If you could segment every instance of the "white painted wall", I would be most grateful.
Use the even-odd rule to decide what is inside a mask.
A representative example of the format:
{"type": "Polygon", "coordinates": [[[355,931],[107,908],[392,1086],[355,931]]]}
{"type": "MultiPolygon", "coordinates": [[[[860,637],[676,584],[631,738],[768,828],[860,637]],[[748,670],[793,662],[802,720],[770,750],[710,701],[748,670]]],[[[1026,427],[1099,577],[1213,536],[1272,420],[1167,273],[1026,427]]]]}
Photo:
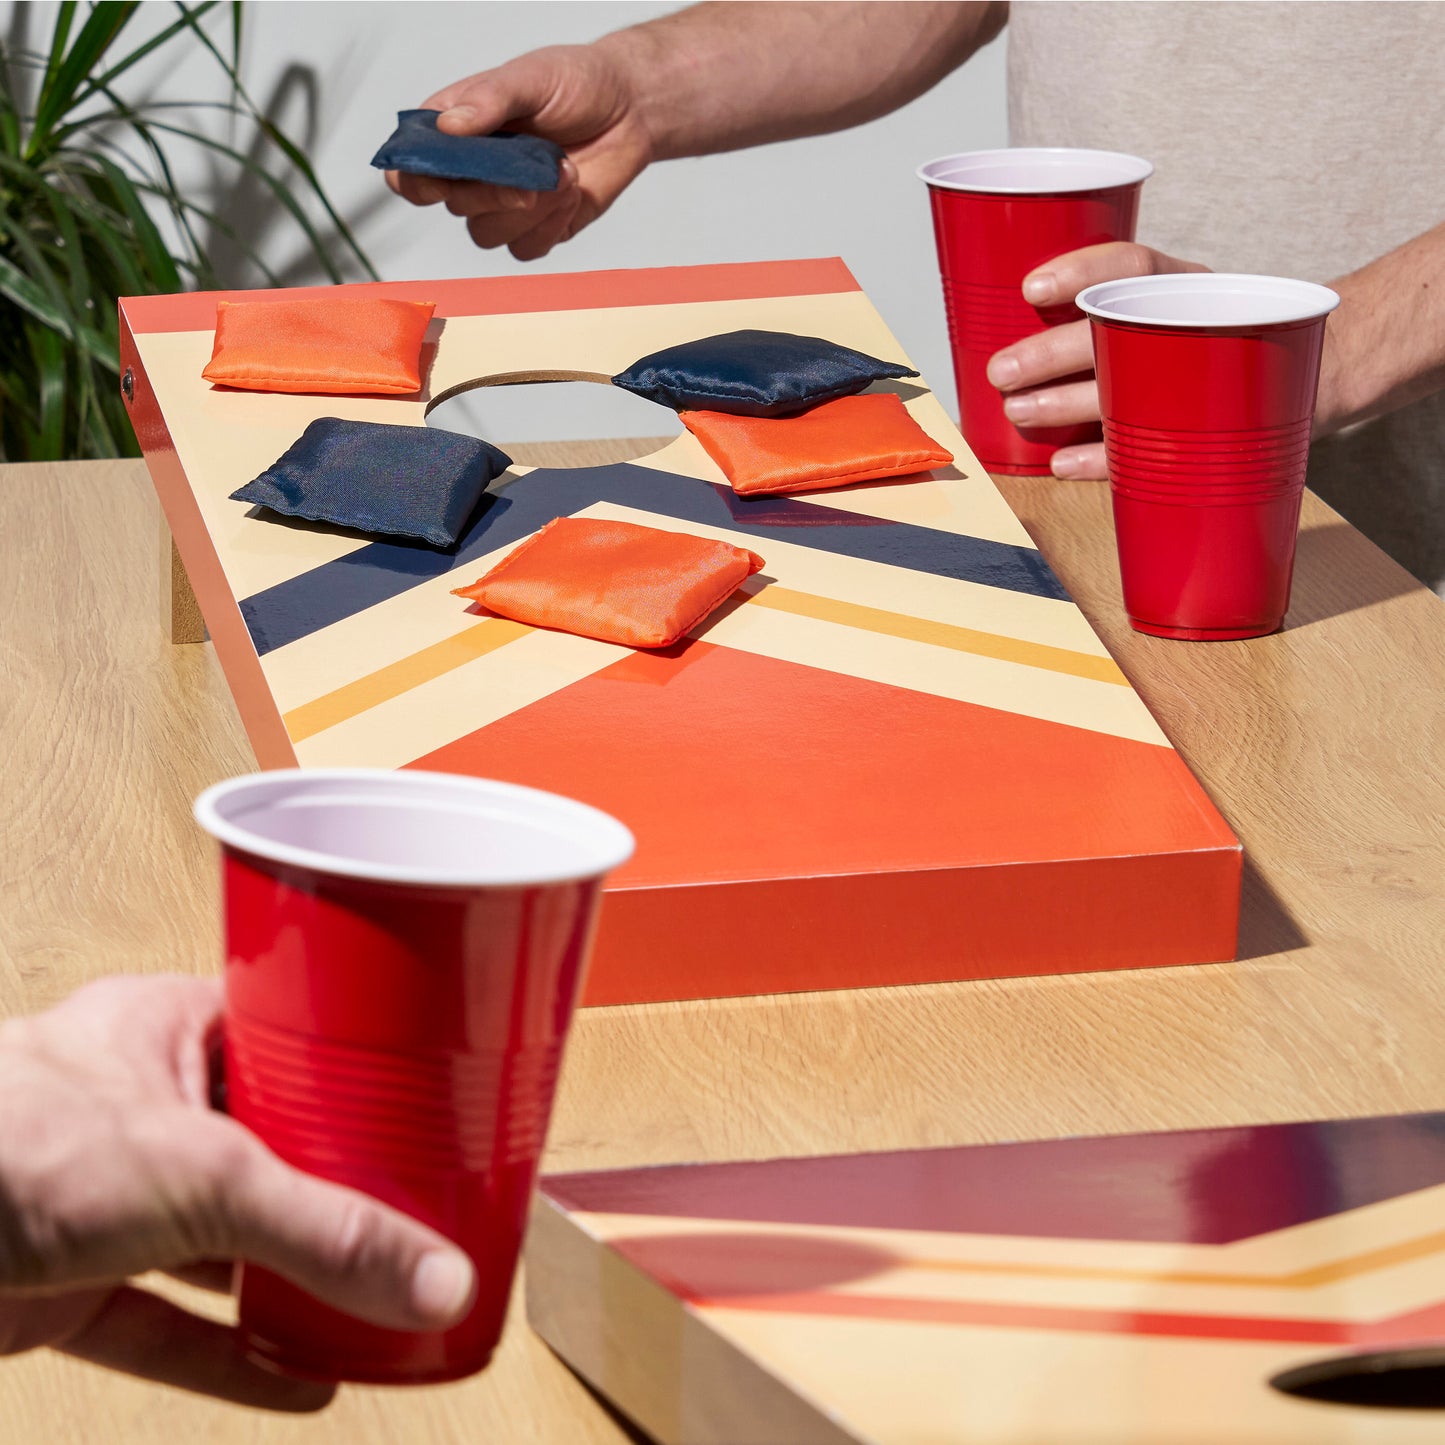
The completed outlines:
{"type": "MultiPolygon", "coordinates": [[[[952,382],[926,195],[913,173],[918,162],[951,151],[1007,144],[1002,38],[929,94],[891,116],[845,133],[712,157],[664,163],[645,173],[602,220],[527,270],[552,271],[842,255],[933,387],[952,405],[952,382]]],[[[458,221],[438,207],[418,211],[390,194],[367,162],[402,108],[412,107],[444,84],[542,45],[590,39],[679,7],[665,4],[407,0],[326,0],[253,0],[246,6],[245,77],[253,96],[265,107],[289,68],[313,86],[315,131],[309,152],[334,202],[356,223],[360,238],[383,277],[395,279],[511,274],[525,268],[504,251],[478,251],[458,221]]],[[[636,431],[636,414],[612,415],[604,388],[568,388],[597,395],[554,428],[554,436],[618,435],[636,431]]],[[[159,94],[178,99],[217,96],[218,72],[198,56],[144,78],[159,94]]],[[[307,130],[299,88],[278,118],[298,140],[307,130]]],[[[263,241],[267,259],[283,268],[294,249],[277,233],[263,241]]],[[[151,0],[138,23],[155,26],[173,18],[171,6],[151,0]]],[[[37,32],[47,26],[51,4],[28,5],[37,32]]],[[[0,28],[14,20],[14,4],[0,7],[0,28]]],[[[288,274],[289,281],[316,279],[303,270],[288,274]]]]}

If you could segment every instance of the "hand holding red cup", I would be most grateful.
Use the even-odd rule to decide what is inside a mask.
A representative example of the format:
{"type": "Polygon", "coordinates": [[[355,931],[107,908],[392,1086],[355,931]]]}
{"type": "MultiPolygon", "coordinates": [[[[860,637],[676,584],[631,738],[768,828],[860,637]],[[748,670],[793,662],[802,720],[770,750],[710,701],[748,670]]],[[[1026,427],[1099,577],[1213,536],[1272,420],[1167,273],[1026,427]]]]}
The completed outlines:
{"type": "Polygon", "coordinates": [[[226,941],[225,1057],[229,1112],[293,1167],[379,1198],[459,1244],[474,1263],[478,1284],[472,1309],[449,1329],[426,1332],[387,1329],[332,1309],[274,1272],[246,1265],[241,1274],[240,1323],[250,1357],[287,1373],[318,1379],[404,1383],[458,1378],[484,1368],[499,1338],[565,1040],[590,947],[603,876],[631,855],[633,838],[619,822],[584,804],[515,785],[416,771],[319,769],[259,774],[216,785],[197,799],[196,817],[223,845],[226,941]]]}
{"type": "MultiPolygon", "coordinates": [[[[1080,313],[1079,318],[1028,336],[993,355],[987,366],[987,380],[1003,393],[1003,415],[1017,427],[1060,428],[1099,424],[1100,414],[1090,321],[1080,313]]],[[[1038,306],[1054,305],[1104,281],[1149,275],[1205,272],[1207,267],[1175,257],[1136,242],[1106,242],[1056,257],[1032,271],[1022,282],[1022,294],[1038,306]]],[[[1101,433],[1093,440],[1076,441],[1054,452],[1048,463],[1054,476],[1074,480],[1105,480],[1108,476],[1101,433]]]]}
{"type": "MultiPolygon", "coordinates": [[[[1024,278],[1058,256],[1133,238],[1141,187],[1153,167],[1140,158],[1107,151],[1039,148],[974,152],[940,158],[919,168],[918,175],[928,184],[953,355],[962,431],[981,462],[992,472],[1048,475],[1052,455],[1061,448],[1098,443],[1100,430],[1095,420],[1059,421],[1044,413],[1017,424],[1006,414],[1003,396],[988,371],[991,358],[1018,342],[1082,320],[1071,293],[1060,289],[1052,299],[1035,301],[1023,292],[1024,278]]],[[[1086,358],[1080,375],[1063,380],[1087,384],[1086,358]]]]}

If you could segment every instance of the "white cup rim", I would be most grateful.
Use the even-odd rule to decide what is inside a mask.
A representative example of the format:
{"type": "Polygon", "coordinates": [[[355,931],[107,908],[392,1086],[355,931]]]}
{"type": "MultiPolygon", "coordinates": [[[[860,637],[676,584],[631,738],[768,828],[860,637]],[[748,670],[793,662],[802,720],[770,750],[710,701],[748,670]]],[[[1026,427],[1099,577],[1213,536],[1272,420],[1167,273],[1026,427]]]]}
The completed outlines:
{"type": "Polygon", "coordinates": [[[1017,147],[979,150],[937,157],[919,166],[914,174],[931,187],[972,193],[1007,195],[1044,195],[1091,192],[1144,182],[1154,171],[1153,163],[1132,154],[1096,149],[1061,147],[1017,147]],[[950,180],[948,170],[975,165],[985,172],[993,166],[1000,170],[1019,163],[1055,167],[1059,172],[1057,184],[1027,185],[997,181],[991,183],[974,177],[966,183],[950,180]],[[1068,178],[1069,168],[1115,167],[1119,178],[1102,182],[1094,178],[1077,177],[1071,182],[1068,178]]]}
{"type": "Polygon", "coordinates": [[[321,873],[385,883],[476,889],[556,885],[599,877],[628,860],[636,844],[632,834],[621,822],[599,809],[565,796],[507,782],[438,772],[363,768],[306,768],[253,773],[211,785],[196,798],[193,811],[198,824],[225,846],[262,859],[321,873]],[[376,861],[302,847],[266,836],[243,821],[245,814],[288,798],[324,798],[329,791],[338,801],[369,799],[393,804],[430,802],[438,811],[469,812],[556,836],[558,843],[556,866],[479,867],[459,859],[455,867],[421,866],[376,861]]]}
{"type": "Polygon", "coordinates": [[[1171,273],[1107,281],[1086,288],[1075,297],[1075,304],[1088,315],[1106,322],[1195,330],[1227,330],[1288,324],[1317,319],[1332,312],[1339,304],[1339,294],[1321,284],[1290,278],[1244,273],[1171,273]],[[1161,295],[1179,297],[1232,298],[1234,313],[1218,319],[1166,314],[1143,314],[1130,308],[1130,303],[1161,295]]]}

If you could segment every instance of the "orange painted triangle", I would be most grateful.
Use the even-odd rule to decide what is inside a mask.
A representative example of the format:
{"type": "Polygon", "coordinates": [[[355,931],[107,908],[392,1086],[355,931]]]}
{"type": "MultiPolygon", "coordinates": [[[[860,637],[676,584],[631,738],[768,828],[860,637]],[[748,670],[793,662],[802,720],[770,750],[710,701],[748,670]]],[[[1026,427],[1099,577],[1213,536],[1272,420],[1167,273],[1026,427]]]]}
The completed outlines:
{"type": "Polygon", "coordinates": [[[408,765],[510,780],[580,798],[624,819],[638,837],[637,854],[611,881],[622,888],[1176,853],[1238,846],[1175,751],[692,640],[665,652],[639,652],[427,755],[408,765]]]}

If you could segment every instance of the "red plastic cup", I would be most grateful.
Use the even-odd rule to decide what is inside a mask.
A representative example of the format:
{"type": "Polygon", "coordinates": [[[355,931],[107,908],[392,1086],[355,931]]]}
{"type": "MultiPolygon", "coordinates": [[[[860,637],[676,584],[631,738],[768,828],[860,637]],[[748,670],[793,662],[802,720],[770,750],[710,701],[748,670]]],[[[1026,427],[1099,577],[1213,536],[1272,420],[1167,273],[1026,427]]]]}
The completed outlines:
{"type": "Polygon", "coordinates": [[[1340,298],[1325,286],[1283,278],[1209,273],[1152,276],[1102,283],[1081,292],[1076,301],[1090,316],[1125,605],[1134,628],[1158,637],[1222,641],[1258,636],[1278,630],[1287,611],[1325,325],[1340,298]]]}
{"type": "Polygon", "coordinates": [[[457,1243],[476,1263],[479,1289],[473,1310],[451,1329],[424,1334],[387,1330],[341,1314],[264,1268],[243,1266],[239,1320],[251,1358],[287,1373],[316,1379],[408,1383],[456,1379],[484,1368],[499,1340],[564,1042],[590,946],[602,878],[632,853],[633,837],[616,819],[578,802],[515,785],[425,772],[319,769],[255,774],[211,787],[196,800],[196,818],[222,843],[226,949],[225,1058],[229,1111],[286,1161],[313,1174],[360,1189],[427,1223],[457,1243]]]}
{"type": "Polygon", "coordinates": [[[1082,317],[1073,302],[1039,309],[1024,301],[1020,285],[1027,274],[1055,256],[1090,245],[1133,239],[1142,184],[1154,170],[1150,162],[1126,154],[1085,149],[1023,148],[963,153],[929,161],[916,172],[929,188],[953,359],[962,432],[982,464],[991,472],[1027,475],[1048,474],[1050,457],[1058,448],[1099,441],[1097,424],[1062,427],[1017,427],[1004,415],[1002,394],[986,378],[987,361],[998,351],[1028,336],[1082,317]]]}

